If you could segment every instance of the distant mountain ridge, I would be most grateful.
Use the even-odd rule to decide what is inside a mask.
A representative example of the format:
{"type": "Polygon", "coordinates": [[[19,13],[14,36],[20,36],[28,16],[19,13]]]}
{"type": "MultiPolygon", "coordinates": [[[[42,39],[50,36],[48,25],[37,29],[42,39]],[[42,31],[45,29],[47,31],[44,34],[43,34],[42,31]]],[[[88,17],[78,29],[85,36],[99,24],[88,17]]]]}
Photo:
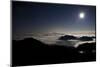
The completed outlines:
{"type": "Polygon", "coordinates": [[[57,39],[62,40],[75,40],[88,41],[92,41],[94,37],[95,38],[94,36],[89,37],[89,36],[76,37],[77,36],[69,35],[65,35],[60,37],[57,39]]]}

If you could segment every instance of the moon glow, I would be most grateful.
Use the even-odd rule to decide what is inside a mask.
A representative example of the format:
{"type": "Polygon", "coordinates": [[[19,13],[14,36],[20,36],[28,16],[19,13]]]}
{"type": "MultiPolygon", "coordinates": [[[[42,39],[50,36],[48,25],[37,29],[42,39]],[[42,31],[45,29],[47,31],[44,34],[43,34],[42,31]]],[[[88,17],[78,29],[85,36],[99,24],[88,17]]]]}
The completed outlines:
{"type": "Polygon", "coordinates": [[[82,19],[85,17],[85,13],[82,12],[79,14],[79,18],[82,19]]]}

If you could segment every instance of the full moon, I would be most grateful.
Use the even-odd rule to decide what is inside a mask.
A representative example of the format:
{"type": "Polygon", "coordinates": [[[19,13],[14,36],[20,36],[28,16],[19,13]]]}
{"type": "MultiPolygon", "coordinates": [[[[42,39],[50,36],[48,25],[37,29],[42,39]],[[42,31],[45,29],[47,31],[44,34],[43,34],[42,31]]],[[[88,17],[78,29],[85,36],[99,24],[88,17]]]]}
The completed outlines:
{"type": "Polygon", "coordinates": [[[79,15],[79,18],[83,19],[85,17],[85,13],[81,12],[79,15]]]}

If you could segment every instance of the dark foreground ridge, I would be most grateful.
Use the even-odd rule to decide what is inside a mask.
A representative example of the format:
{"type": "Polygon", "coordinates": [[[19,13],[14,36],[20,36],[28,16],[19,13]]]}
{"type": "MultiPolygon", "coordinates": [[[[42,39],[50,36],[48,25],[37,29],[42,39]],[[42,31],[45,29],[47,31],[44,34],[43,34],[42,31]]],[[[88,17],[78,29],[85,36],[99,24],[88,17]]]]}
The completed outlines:
{"type": "Polygon", "coordinates": [[[12,66],[19,66],[34,65],[49,64],[65,63],[79,62],[83,62],[94,61],[96,60],[96,44],[94,43],[88,43],[82,44],[78,47],[77,48],[71,47],[67,47],[55,45],[52,45],[50,46],[39,41],[33,38],[25,38],[27,39],[17,41],[15,40],[12,41],[12,66]]]}

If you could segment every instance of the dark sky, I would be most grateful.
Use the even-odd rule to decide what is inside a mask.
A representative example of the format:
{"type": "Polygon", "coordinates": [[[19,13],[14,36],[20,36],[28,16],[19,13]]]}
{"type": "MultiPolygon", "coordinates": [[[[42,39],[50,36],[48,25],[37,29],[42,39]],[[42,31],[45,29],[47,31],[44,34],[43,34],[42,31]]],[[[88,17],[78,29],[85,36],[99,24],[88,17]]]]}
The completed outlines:
{"type": "Polygon", "coordinates": [[[86,6],[74,5],[58,4],[51,4],[45,3],[23,2],[13,1],[12,4],[12,29],[13,37],[15,37],[19,35],[29,34],[32,33],[34,34],[41,33],[56,32],[60,33],[61,32],[78,32],[87,31],[85,32],[89,31],[90,32],[95,31],[96,15],[95,17],[96,13],[96,7],[94,6],[86,6]],[[82,11],[85,15],[83,19],[80,18],[79,15],[82,11]]]}

